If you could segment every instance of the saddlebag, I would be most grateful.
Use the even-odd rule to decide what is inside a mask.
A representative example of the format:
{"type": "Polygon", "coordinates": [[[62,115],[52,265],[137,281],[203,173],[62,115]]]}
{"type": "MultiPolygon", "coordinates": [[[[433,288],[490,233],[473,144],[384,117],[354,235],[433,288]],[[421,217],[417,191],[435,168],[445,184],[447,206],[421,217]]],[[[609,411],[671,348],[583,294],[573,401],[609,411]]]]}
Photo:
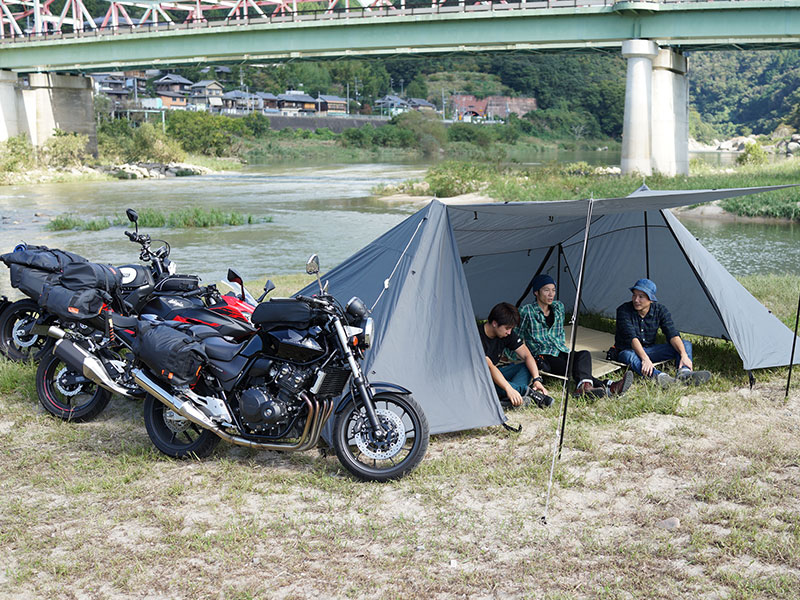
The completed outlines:
{"type": "Polygon", "coordinates": [[[189,333],[174,328],[164,323],[153,324],[146,322],[140,322],[137,335],[132,348],[136,357],[149,367],[157,376],[175,385],[184,385],[194,383],[202,366],[207,362],[207,356],[202,343],[189,333]]]}
{"type": "Polygon", "coordinates": [[[52,273],[45,270],[27,267],[20,264],[13,263],[9,265],[11,286],[18,289],[26,295],[35,300],[39,299],[42,293],[44,285],[53,282],[58,279],[58,274],[52,273]]]}
{"type": "Polygon", "coordinates": [[[81,290],[96,289],[110,294],[116,292],[121,284],[121,276],[119,270],[114,266],[88,262],[66,264],[60,279],[60,284],[68,289],[77,291],[81,290]]]}
{"type": "Polygon", "coordinates": [[[45,246],[28,246],[20,245],[18,249],[12,252],[0,255],[0,259],[8,266],[15,265],[43,270],[49,272],[58,272],[63,270],[66,265],[76,262],[85,262],[86,259],[76,254],[58,249],[51,249],[45,246]]]}
{"type": "Polygon", "coordinates": [[[90,319],[98,316],[107,300],[111,300],[107,294],[97,289],[73,290],[57,284],[46,283],[43,287],[42,293],[38,301],[39,305],[48,312],[68,320],[81,320],[90,319]]]}
{"type": "Polygon", "coordinates": [[[272,299],[257,306],[252,315],[251,320],[253,324],[260,325],[264,328],[284,327],[289,326],[304,329],[314,324],[317,312],[304,302],[293,298],[282,298],[280,299],[272,299]]]}
{"type": "Polygon", "coordinates": [[[158,282],[153,290],[156,292],[185,292],[197,290],[200,286],[200,280],[199,276],[175,274],[168,277],[158,282]]]}

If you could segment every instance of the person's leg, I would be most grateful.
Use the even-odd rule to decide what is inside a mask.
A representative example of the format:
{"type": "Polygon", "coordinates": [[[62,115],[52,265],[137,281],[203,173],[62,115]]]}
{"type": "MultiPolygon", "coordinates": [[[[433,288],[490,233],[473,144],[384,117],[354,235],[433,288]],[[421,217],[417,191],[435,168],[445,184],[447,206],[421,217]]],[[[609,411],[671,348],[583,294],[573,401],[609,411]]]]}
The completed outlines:
{"type": "Polygon", "coordinates": [[[604,383],[596,378],[592,375],[592,362],[591,353],[586,350],[583,350],[574,352],[573,356],[572,377],[579,386],[584,383],[590,382],[594,388],[600,388],[604,387],[604,383]]]}
{"type": "MultiPolygon", "coordinates": [[[[645,352],[653,363],[655,363],[675,358],[678,355],[672,347],[668,344],[658,344],[653,346],[644,347],[645,352]]],[[[642,375],[641,367],[642,363],[635,351],[630,349],[619,351],[618,361],[630,366],[637,374],[642,375]]],[[[661,371],[654,367],[651,378],[657,378],[661,371]]]]}
{"type": "MultiPolygon", "coordinates": [[[[691,384],[698,385],[707,382],[711,376],[710,372],[705,370],[691,370],[686,367],[679,367],[679,357],[676,361],[676,367],[678,370],[676,377],[677,380],[687,384],[691,384]]],[[[682,340],[685,349],[690,360],[693,361],[693,352],[692,343],[686,340],[682,340]]]]}
{"type": "MultiPolygon", "coordinates": [[[[512,387],[521,394],[524,395],[528,392],[528,385],[531,376],[524,363],[514,363],[500,367],[499,368],[500,371],[512,387]]],[[[505,394],[502,389],[498,388],[498,393],[505,398],[505,394]]]]}

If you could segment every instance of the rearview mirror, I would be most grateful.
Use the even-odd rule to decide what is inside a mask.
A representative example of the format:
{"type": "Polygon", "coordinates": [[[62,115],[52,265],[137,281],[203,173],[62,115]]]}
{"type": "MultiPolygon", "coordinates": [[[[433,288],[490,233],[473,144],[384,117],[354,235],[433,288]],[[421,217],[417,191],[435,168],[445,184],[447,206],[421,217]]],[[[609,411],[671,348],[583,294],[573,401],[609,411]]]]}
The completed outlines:
{"type": "Polygon", "coordinates": [[[137,223],[138,221],[138,214],[134,209],[130,208],[126,209],[126,214],[130,222],[137,223]]]}
{"type": "Polygon", "coordinates": [[[243,302],[246,299],[243,279],[235,270],[228,268],[227,279],[229,282],[237,284],[241,287],[240,298],[243,302]]]}
{"type": "Polygon", "coordinates": [[[318,274],[320,269],[320,265],[318,256],[316,254],[312,254],[309,258],[306,265],[306,272],[311,275],[318,274]]]}

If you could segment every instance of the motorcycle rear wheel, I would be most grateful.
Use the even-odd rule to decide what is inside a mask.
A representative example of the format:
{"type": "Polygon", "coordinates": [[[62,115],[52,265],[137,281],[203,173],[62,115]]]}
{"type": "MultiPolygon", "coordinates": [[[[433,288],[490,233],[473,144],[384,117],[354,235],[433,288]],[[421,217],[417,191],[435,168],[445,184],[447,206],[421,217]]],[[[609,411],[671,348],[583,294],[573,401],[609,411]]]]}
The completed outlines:
{"type": "Polygon", "coordinates": [[[209,456],[220,440],[218,436],[212,432],[202,428],[175,413],[160,401],[148,394],[144,402],[144,419],[147,432],[151,440],[158,450],[171,457],[181,459],[193,457],[202,458],[209,456]]]}
{"type": "Polygon", "coordinates": [[[55,417],[63,420],[84,422],[92,419],[105,409],[110,399],[111,393],[88,379],[81,373],[76,371],[53,354],[49,354],[42,359],[36,372],[36,387],[39,400],[44,409],[55,417]]]}
{"type": "Polygon", "coordinates": [[[382,482],[403,477],[418,465],[426,453],[429,441],[429,428],[426,416],[413,397],[389,392],[375,394],[373,399],[377,415],[388,435],[385,440],[377,440],[372,434],[372,429],[363,407],[357,405],[351,400],[342,411],[337,414],[334,424],[333,443],[338,459],[347,470],[362,480],[382,482]]]}
{"type": "Polygon", "coordinates": [[[9,359],[15,361],[24,361],[29,360],[38,361],[50,351],[55,341],[53,338],[43,335],[25,333],[25,329],[38,319],[41,314],[41,310],[37,303],[30,299],[23,299],[9,305],[0,315],[0,352],[9,359]]]}

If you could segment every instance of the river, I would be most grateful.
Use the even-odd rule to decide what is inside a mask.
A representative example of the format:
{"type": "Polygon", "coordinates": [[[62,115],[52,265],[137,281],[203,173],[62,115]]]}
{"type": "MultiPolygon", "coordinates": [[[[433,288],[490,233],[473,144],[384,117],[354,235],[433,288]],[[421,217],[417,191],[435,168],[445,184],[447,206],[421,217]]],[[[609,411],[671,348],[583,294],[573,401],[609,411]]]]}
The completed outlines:
{"type": "MultiPolygon", "coordinates": [[[[373,185],[424,177],[424,167],[412,165],[368,164],[295,167],[251,167],[244,171],[185,178],[0,187],[0,250],[8,251],[19,241],[67,249],[97,261],[118,264],[136,262],[136,247],[125,238],[120,227],[94,232],[75,231],[49,232],[43,229],[50,217],[67,212],[88,219],[100,216],[123,216],[126,208],[155,208],[167,211],[187,207],[218,208],[252,215],[257,219],[271,217],[273,222],[231,227],[200,229],[152,229],[146,232],[169,241],[180,272],[200,274],[205,282],[214,282],[224,277],[228,266],[236,267],[246,279],[301,272],[309,254],[318,252],[324,270],[337,264],[418,209],[414,205],[390,204],[369,195],[373,185]]],[[[734,274],[774,272],[800,273],[800,226],[794,225],[686,220],[687,228],[734,274]]],[[[0,277],[0,293],[18,295],[9,288],[6,274],[0,277]]]]}

